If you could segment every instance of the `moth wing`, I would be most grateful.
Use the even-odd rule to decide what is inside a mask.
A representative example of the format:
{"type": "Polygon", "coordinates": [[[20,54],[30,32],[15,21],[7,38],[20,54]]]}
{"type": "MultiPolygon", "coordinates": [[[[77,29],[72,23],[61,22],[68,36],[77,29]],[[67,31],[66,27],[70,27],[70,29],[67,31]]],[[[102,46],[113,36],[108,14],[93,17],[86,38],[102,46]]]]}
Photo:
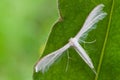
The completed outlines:
{"type": "Polygon", "coordinates": [[[93,71],[95,73],[96,75],[96,73],[93,63],[91,59],[86,52],[82,47],[81,44],[80,46],[78,42],[75,47],[74,45],[75,49],[81,57],[87,64],[93,71]]]}
{"type": "Polygon", "coordinates": [[[85,37],[83,36],[87,35],[87,33],[93,29],[95,29],[95,26],[94,25],[101,20],[108,14],[102,11],[104,6],[105,5],[101,4],[99,5],[93,9],[87,18],[83,26],[76,36],[74,37],[78,40],[80,39],[78,38],[85,37]]]}
{"type": "Polygon", "coordinates": [[[36,72],[40,71],[44,73],[46,69],[50,67],[63,53],[64,51],[70,47],[69,43],[68,45],[67,43],[66,45],[59,49],[43,57],[35,66],[35,70],[36,72]]]}
{"type": "Polygon", "coordinates": [[[82,59],[84,60],[85,62],[93,71],[96,74],[96,72],[93,64],[91,59],[83,48],[79,43],[76,38],[72,38],[70,41],[71,41],[71,43],[73,43],[73,47],[75,49],[82,59]],[[74,42],[74,43],[73,43],[74,42]]]}

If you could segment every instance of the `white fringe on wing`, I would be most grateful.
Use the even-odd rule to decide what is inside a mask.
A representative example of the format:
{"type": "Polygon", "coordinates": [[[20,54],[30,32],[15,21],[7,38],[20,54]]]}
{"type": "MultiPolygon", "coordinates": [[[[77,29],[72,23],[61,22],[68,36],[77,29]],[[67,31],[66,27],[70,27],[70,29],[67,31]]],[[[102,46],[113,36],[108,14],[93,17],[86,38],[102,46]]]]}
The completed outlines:
{"type": "Polygon", "coordinates": [[[78,40],[81,38],[79,37],[84,37],[82,36],[89,34],[87,33],[93,29],[95,29],[95,26],[94,25],[101,20],[108,14],[102,11],[102,10],[104,6],[105,5],[101,4],[99,5],[92,10],[92,11],[87,18],[83,26],[76,36],[74,37],[78,40]]]}
{"type": "Polygon", "coordinates": [[[55,51],[47,55],[40,60],[35,67],[36,72],[41,71],[44,73],[46,69],[48,69],[58,58],[62,55],[64,51],[68,49],[70,46],[71,45],[67,44],[66,45],[58,50],[55,51]]]}

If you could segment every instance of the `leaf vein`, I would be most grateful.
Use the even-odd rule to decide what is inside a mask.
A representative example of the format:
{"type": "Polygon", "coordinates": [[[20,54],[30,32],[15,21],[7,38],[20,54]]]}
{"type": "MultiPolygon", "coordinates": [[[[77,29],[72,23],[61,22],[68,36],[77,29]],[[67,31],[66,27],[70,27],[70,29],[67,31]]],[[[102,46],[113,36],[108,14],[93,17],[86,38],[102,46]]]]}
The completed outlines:
{"type": "Polygon", "coordinates": [[[114,0],[112,0],[112,4],[109,18],[107,29],[105,39],[103,45],[103,47],[101,53],[99,62],[97,70],[97,73],[94,80],[98,80],[98,77],[100,72],[101,66],[103,59],[103,57],[105,53],[104,53],[106,45],[108,39],[110,27],[111,23],[112,17],[114,6],[114,0]]]}

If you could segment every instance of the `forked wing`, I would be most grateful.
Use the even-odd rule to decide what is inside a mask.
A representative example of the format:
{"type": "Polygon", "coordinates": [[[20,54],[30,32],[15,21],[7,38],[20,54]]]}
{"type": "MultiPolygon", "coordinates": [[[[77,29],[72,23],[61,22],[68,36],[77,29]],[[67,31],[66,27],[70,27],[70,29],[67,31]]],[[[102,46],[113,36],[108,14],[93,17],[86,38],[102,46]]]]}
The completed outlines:
{"type": "Polygon", "coordinates": [[[59,49],[49,54],[44,57],[36,64],[35,69],[36,72],[40,71],[44,73],[46,69],[50,67],[63,53],[64,51],[70,47],[69,43],[68,45],[67,43],[66,45],[59,49]]]}
{"type": "MultiPolygon", "coordinates": [[[[75,49],[81,57],[87,64],[93,71],[95,73],[96,75],[96,73],[93,63],[91,59],[86,52],[82,47],[81,45],[78,45],[77,49],[76,47],[75,49]]],[[[78,42],[78,44],[79,44],[79,43],[78,42]]]]}
{"type": "Polygon", "coordinates": [[[90,30],[94,29],[94,25],[101,20],[108,14],[102,11],[104,6],[105,5],[101,4],[99,5],[92,10],[92,11],[87,18],[82,28],[75,37],[78,41],[79,39],[79,38],[83,36],[89,32],[90,30]]]}
{"type": "Polygon", "coordinates": [[[96,75],[96,73],[95,69],[92,62],[92,61],[86,52],[79,43],[76,38],[72,38],[71,40],[70,38],[70,42],[71,42],[73,47],[81,57],[85,62],[93,71],[96,75]]]}

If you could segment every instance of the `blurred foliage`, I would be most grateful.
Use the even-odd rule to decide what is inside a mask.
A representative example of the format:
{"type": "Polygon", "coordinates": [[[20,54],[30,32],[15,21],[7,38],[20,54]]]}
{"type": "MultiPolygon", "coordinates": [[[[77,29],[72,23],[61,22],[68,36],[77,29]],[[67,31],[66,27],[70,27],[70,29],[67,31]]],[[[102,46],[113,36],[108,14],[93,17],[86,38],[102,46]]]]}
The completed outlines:
{"type": "Polygon", "coordinates": [[[56,0],[14,0],[1,0],[0,3],[0,80],[32,80],[32,78],[33,68],[34,64],[39,57],[41,52],[40,49],[41,48],[45,45],[45,42],[46,40],[51,27],[57,18],[57,4],[56,0]]]}

